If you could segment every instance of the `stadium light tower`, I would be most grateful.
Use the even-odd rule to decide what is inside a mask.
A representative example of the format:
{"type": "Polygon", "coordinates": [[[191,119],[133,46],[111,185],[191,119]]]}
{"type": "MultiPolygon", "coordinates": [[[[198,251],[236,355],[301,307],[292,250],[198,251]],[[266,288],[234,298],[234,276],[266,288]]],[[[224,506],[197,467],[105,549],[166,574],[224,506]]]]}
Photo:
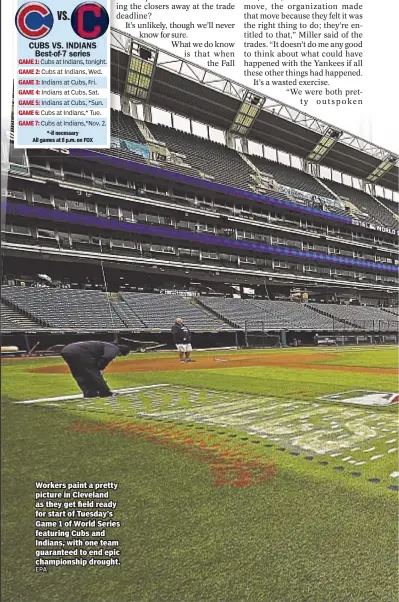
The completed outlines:
{"type": "Polygon", "coordinates": [[[385,159],[367,176],[366,181],[374,184],[379,180],[395,166],[398,162],[398,158],[393,155],[387,155],[385,159]]]}
{"type": "Polygon", "coordinates": [[[154,75],[155,67],[158,56],[158,51],[152,48],[148,48],[132,40],[127,75],[125,85],[125,94],[138,100],[146,102],[150,94],[154,75]]]}
{"type": "Polygon", "coordinates": [[[247,136],[261,109],[265,101],[265,99],[252,93],[250,90],[247,90],[243,100],[239,108],[232,124],[230,127],[229,131],[240,136],[247,136]]]}
{"type": "Polygon", "coordinates": [[[332,128],[328,128],[322,137],[317,144],[308,155],[306,159],[312,162],[320,162],[327,154],[333,147],[337,142],[342,134],[342,131],[335,130],[332,128]]]}

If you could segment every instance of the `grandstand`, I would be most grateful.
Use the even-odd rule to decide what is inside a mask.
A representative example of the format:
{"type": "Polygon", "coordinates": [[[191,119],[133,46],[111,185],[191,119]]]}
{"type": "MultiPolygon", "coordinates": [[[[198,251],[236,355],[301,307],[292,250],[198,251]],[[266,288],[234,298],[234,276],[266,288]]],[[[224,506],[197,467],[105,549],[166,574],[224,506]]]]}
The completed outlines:
{"type": "MultiPolygon", "coordinates": [[[[317,332],[335,335],[342,333],[396,333],[399,325],[399,316],[395,308],[382,309],[374,307],[347,306],[321,303],[299,304],[288,301],[232,298],[205,296],[187,297],[177,294],[122,292],[118,294],[91,290],[74,290],[40,287],[3,286],[1,294],[2,314],[1,331],[4,336],[22,332],[29,333],[49,333],[58,334],[86,332],[103,333],[158,333],[163,341],[170,344],[170,330],[176,317],[183,317],[192,332],[203,335],[201,341],[214,346],[226,341],[226,337],[218,338],[226,333],[238,334],[259,331],[274,333],[312,333],[317,332]]],[[[309,336],[308,343],[313,339],[309,336]]]]}
{"type": "Polygon", "coordinates": [[[6,275],[2,295],[2,332],[9,337],[26,332],[168,332],[175,317],[181,314],[194,332],[209,334],[208,342],[217,345],[227,332],[240,332],[260,321],[266,331],[319,332],[394,332],[397,327],[396,303],[398,254],[397,156],[299,111],[216,75],[141,41],[112,30],[112,90],[116,105],[111,114],[111,149],[94,150],[15,150],[11,127],[8,183],[1,195],[6,199],[6,219],[3,225],[3,271],[6,275]],[[136,90],[128,83],[129,65],[132,57],[152,73],[144,89],[136,90]],[[70,289],[30,287],[38,273],[45,273],[54,281],[69,281],[70,289]],[[307,291],[313,302],[303,306],[288,302],[293,289],[307,291]],[[15,286],[18,279],[28,282],[26,287],[15,286]],[[91,284],[81,288],[87,277],[91,284]]]}

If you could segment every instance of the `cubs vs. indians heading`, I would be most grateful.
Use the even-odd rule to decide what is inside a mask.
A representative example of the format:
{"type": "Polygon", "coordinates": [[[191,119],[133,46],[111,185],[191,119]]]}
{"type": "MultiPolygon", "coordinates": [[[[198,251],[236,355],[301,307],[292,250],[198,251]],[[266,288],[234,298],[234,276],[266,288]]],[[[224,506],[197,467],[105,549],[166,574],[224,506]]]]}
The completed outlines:
{"type": "Polygon", "coordinates": [[[16,38],[15,61],[15,100],[14,111],[15,133],[15,146],[27,148],[66,147],[102,148],[110,145],[110,49],[109,36],[110,14],[110,0],[98,2],[79,2],[75,0],[32,2],[17,0],[15,16],[16,38]]]}

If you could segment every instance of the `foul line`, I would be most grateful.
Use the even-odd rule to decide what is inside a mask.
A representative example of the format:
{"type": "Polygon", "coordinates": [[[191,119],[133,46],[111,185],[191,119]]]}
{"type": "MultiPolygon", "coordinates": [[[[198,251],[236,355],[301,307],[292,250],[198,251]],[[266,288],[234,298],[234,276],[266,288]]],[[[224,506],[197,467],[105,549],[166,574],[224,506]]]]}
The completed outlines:
{"type": "MultiPolygon", "coordinates": [[[[23,404],[23,405],[39,403],[48,402],[68,402],[68,401],[72,402],[84,399],[92,399],[90,398],[84,398],[82,393],[75,395],[61,396],[50,398],[44,398],[32,400],[18,401],[13,403],[18,404],[23,404]]],[[[155,384],[153,385],[149,385],[130,388],[121,389],[113,391],[116,394],[123,394],[132,393],[147,389],[166,387],[171,386],[167,384],[155,384]]]]}

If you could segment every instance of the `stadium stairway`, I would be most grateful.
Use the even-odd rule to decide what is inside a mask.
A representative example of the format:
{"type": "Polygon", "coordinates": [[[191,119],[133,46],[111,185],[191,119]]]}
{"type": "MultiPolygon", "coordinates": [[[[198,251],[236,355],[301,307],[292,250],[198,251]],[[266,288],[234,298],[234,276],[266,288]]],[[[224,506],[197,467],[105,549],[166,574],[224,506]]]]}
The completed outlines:
{"type": "Polygon", "coordinates": [[[6,299],[1,299],[1,330],[2,332],[14,330],[36,330],[48,326],[45,322],[38,320],[27,312],[19,308],[6,299]]]}
{"type": "Polygon", "coordinates": [[[381,308],[382,310],[390,315],[393,315],[397,317],[398,319],[399,315],[399,308],[387,308],[383,307],[385,308],[381,308]]]}
{"type": "Polygon", "coordinates": [[[164,142],[169,151],[185,157],[188,164],[199,173],[206,174],[206,178],[222,184],[245,190],[252,190],[250,186],[250,175],[252,171],[236,151],[223,144],[216,142],[167,126],[148,122],[147,126],[158,141],[164,142]]]}
{"type": "Polygon", "coordinates": [[[130,329],[141,330],[147,327],[140,319],[136,314],[131,306],[125,301],[121,297],[120,293],[110,294],[110,304],[114,312],[119,316],[120,320],[124,323],[126,327],[130,329]]]}
{"type": "Polygon", "coordinates": [[[399,218],[397,212],[396,212],[392,209],[388,203],[384,203],[376,196],[372,196],[372,197],[381,208],[390,213],[397,222],[399,221],[399,218]]]}
{"type": "MultiPolygon", "coordinates": [[[[337,194],[327,186],[327,184],[321,179],[315,176],[311,176],[326,190],[326,192],[325,196],[333,199],[337,199],[339,201],[341,200],[338,194],[337,194]]],[[[345,215],[349,217],[352,216],[347,207],[343,210],[337,208],[337,209],[333,212],[341,215],[345,215]]]]}
{"type": "Polygon", "coordinates": [[[374,198],[364,191],[336,181],[320,178],[326,185],[330,189],[344,201],[347,206],[352,207],[353,212],[379,225],[392,228],[397,228],[397,218],[393,215],[391,211],[388,211],[384,204],[380,202],[376,202],[374,198]]]}
{"type": "Polygon", "coordinates": [[[399,203],[395,202],[395,201],[380,197],[376,194],[375,197],[379,202],[380,204],[384,205],[385,208],[388,208],[395,218],[398,223],[399,221],[399,203]]]}
{"type": "Polygon", "coordinates": [[[145,325],[146,328],[165,330],[169,332],[176,318],[180,316],[185,319],[191,331],[204,332],[212,332],[225,330],[227,325],[225,321],[217,318],[208,311],[204,311],[202,307],[192,302],[191,298],[178,295],[174,295],[151,293],[141,293],[123,292],[122,298],[136,314],[145,325]]]}
{"type": "Polygon", "coordinates": [[[122,112],[111,108],[111,132],[113,136],[132,141],[141,144],[146,144],[146,139],[138,125],[136,120],[122,112]]]}
{"type": "Polygon", "coordinates": [[[342,318],[338,318],[334,315],[333,314],[315,307],[310,304],[305,304],[304,307],[316,313],[327,316],[328,317],[339,323],[346,324],[344,325],[350,326],[355,330],[364,330],[364,328],[361,328],[358,323],[357,325],[356,323],[342,318]]]}
{"type": "Polygon", "coordinates": [[[220,313],[208,306],[204,304],[202,300],[198,297],[196,297],[193,301],[193,305],[198,305],[201,309],[207,313],[212,315],[230,326],[235,329],[240,329],[241,327],[236,323],[229,319],[224,315],[220,313]]]}
{"type": "Polygon", "coordinates": [[[134,120],[138,129],[139,129],[142,135],[148,144],[149,143],[157,143],[157,141],[147,126],[145,122],[136,118],[134,120]]]}
{"type": "Polygon", "coordinates": [[[296,203],[297,202],[294,198],[287,195],[279,190],[277,190],[278,186],[277,180],[274,180],[274,185],[265,183],[267,182],[263,178],[263,174],[259,168],[250,160],[249,156],[242,152],[239,152],[239,154],[242,159],[249,167],[251,171],[250,176],[253,182],[250,186],[257,194],[261,194],[271,196],[278,199],[282,200],[296,203]]]}

